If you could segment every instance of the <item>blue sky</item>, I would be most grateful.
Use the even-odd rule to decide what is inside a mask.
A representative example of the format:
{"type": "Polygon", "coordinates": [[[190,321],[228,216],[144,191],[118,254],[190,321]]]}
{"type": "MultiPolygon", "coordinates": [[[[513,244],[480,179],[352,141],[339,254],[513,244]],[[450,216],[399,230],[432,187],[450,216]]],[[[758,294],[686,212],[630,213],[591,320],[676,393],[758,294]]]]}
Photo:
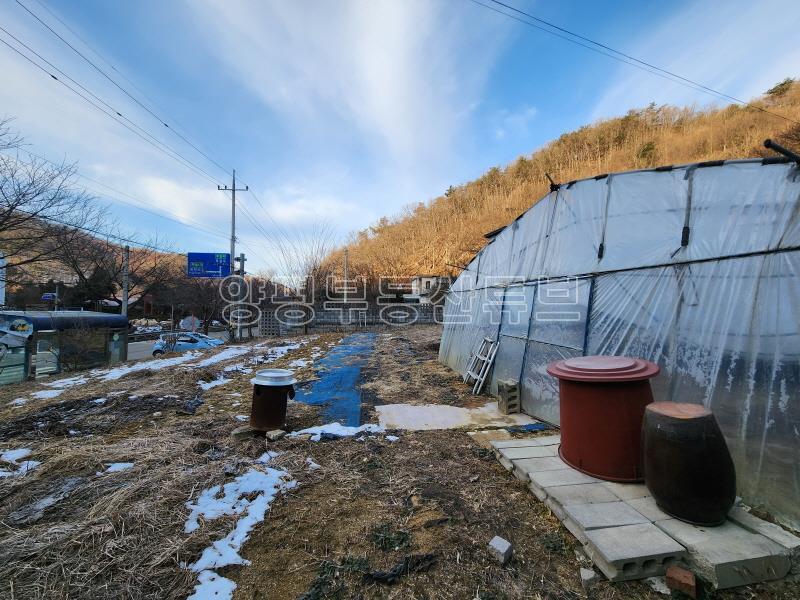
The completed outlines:
{"type": "MultiPolygon", "coordinates": [[[[269,237],[240,216],[240,235],[251,269],[282,269],[275,245],[288,236],[297,244],[307,243],[322,222],[341,240],[385,215],[397,215],[405,205],[434,198],[451,185],[474,179],[491,166],[503,165],[584,124],[653,102],[707,104],[714,99],[565,42],[464,0],[325,1],[163,0],[20,0],[130,91],[155,111],[223,166],[232,166],[257,195],[241,194],[239,199],[269,237]],[[114,71],[48,13],[43,3],[118,70],[114,71]]],[[[0,115],[13,116],[30,149],[49,158],[77,161],[80,172],[95,181],[78,180],[111,206],[124,232],[167,237],[179,251],[228,251],[229,204],[213,183],[162,154],[0,44],[0,115]],[[129,194],[124,199],[219,234],[180,225],[116,201],[97,181],[129,194]]],[[[740,98],[752,98],[786,76],[800,76],[800,3],[776,0],[712,2],[544,2],[507,0],[521,9],[740,98]]],[[[0,3],[0,25],[129,118],[225,183],[226,174],[176,137],[39,24],[13,0],[0,3]]]]}

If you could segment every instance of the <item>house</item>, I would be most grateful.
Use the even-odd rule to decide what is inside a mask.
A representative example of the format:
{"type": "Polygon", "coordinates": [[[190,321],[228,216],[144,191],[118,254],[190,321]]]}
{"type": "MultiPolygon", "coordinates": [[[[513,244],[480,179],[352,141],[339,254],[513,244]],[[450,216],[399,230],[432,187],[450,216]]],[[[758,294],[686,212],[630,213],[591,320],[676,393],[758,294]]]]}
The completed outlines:
{"type": "Polygon", "coordinates": [[[439,304],[444,302],[445,294],[449,288],[453,278],[448,276],[432,275],[416,275],[411,280],[411,296],[419,299],[419,304],[439,304]]]}

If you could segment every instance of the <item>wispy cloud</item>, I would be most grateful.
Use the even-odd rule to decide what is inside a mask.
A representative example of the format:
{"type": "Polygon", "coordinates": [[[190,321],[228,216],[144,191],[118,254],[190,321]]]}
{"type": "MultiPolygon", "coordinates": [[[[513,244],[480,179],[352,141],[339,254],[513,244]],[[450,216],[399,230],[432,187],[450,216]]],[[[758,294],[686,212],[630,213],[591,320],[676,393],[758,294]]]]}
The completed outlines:
{"type": "Polygon", "coordinates": [[[499,140],[505,138],[509,135],[524,135],[528,133],[530,123],[534,120],[538,113],[536,107],[526,105],[514,111],[502,110],[495,116],[494,137],[499,140]]]}
{"type": "Polygon", "coordinates": [[[449,4],[416,0],[406,2],[353,0],[329,3],[283,2],[269,3],[238,1],[207,0],[187,4],[209,38],[215,41],[218,57],[272,110],[288,121],[296,132],[313,131],[319,143],[354,143],[364,151],[400,167],[424,167],[432,161],[438,166],[451,157],[453,148],[492,65],[504,37],[487,35],[501,30],[484,31],[479,47],[474,43],[477,23],[470,23],[449,4]]]}
{"type": "MultiPolygon", "coordinates": [[[[718,4],[698,2],[678,12],[662,24],[641,33],[626,51],[651,63],[713,88],[745,100],[751,99],[786,77],[800,75],[800,47],[797,43],[800,24],[800,3],[771,0],[752,2],[745,0],[731,0],[722,7],[718,4]]],[[[728,102],[621,64],[593,109],[592,116],[596,118],[618,115],[633,107],[646,105],[650,102],[674,104],[728,102]]]]}

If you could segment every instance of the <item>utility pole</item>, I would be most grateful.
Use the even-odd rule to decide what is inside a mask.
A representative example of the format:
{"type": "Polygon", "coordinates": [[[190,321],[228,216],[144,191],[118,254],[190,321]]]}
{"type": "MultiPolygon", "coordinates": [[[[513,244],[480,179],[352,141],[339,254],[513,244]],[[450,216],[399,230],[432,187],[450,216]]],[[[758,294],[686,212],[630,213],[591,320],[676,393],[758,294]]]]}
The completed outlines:
{"type": "Polygon", "coordinates": [[[348,249],[349,248],[345,247],[344,252],[344,263],[343,267],[344,283],[344,303],[347,303],[347,295],[349,283],[348,280],[348,249]]]}
{"type": "Polygon", "coordinates": [[[236,182],[235,169],[232,170],[232,183],[231,187],[225,186],[217,186],[220,191],[231,191],[231,228],[230,251],[230,270],[233,275],[235,268],[235,242],[236,238],[235,233],[236,209],[236,191],[248,191],[250,186],[246,186],[243,188],[236,188],[236,182]]]}
{"type": "Polygon", "coordinates": [[[243,298],[244,287],[245,279],[244,280],[245,272],[245,262],[246,260],[244,252],[236,259],[239,263],[239,274],[241,278],[241,284],[239,287],[238,297],[239,302],[237,305],[235,314],[237,315],[237,338],[240,342],[242,338],[242,329],[241,316],[238,311],[240,303],[243,298]]]}
{"type": "Polygon", "coordinates": [[[121,315],[128,316],[129,291],[129,261],[130,247],[126,245],[123,252],[123,281],[122,298],[121,315]]]}

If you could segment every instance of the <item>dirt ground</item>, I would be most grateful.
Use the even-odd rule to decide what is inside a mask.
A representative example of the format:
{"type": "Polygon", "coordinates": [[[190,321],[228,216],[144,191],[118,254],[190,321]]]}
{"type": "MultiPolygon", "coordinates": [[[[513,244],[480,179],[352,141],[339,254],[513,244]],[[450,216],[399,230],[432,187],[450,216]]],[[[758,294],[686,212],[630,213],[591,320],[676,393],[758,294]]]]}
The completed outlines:
{"type": "MultiPolygon", "coordinates": [[[[250,374],[231,370],[224,375],[233,381],[198,393],[197,377],[212,381],[228,366],[256,360],[269,350],[252,348],[247,353],[199,371],[175,368],[132,373],[112,382],[91,381],[68,389],[55,399],[32,400],[19,407],[9,403],[44,387],[17,386],[0,390],[0,449],[27,447],[41,465],[24,476],[0,479],[0,598],[187,598],[198,579],[186,566],[197,560],[203,549],[232,530],[234,516],[205,521],[199,530],[186,534],[187,502],[212,485],[226,483],[247,469],[264,450],[283,451],[269,466],[286,470],[299,485],[275,498],[264,521],[256,526],[241,553],[251,564],[219,568],[217,573],[237,583],[236,600],[277,599],[569,599],[582,597],[576,541],[535,497],[464,431],[393,432],[399,440],[375,435],[317,441],[286,437],[275,442],[231,433],[244,424],[235,417],[249,413],[250,374]],[[514,559],[503,568],[491,558],[485,546],[497,534],[514,543],[514,559]],[[134,462],[134,468],[110,475],[97,475],[109,462],[134,462]]],[[[488,399],[473,397],[457,375],[437,362],[439,328],[420,326],[379,333],[363,376],[363,416],[374,421],[373,406],[383,403],[436,403],[475,407],[488,399]]],[[[300,358],[311,361],[340,341],[343,333],[302,339],[300,346],[268,364],[272,367],[288,366],[300,358]]],[[[797,584],[781,582],[716,594],[720,598],[799,598],[797,584]]],[[[592,596],[600,599],[663,598],[644,583],[599,584],[592,596]]],[[[323,423],[315,407],[290,402],[287,429],[294,430],[323,423]]],[[[299,379],[314,379],[312,364],[301,369],[299,379]]]]}

